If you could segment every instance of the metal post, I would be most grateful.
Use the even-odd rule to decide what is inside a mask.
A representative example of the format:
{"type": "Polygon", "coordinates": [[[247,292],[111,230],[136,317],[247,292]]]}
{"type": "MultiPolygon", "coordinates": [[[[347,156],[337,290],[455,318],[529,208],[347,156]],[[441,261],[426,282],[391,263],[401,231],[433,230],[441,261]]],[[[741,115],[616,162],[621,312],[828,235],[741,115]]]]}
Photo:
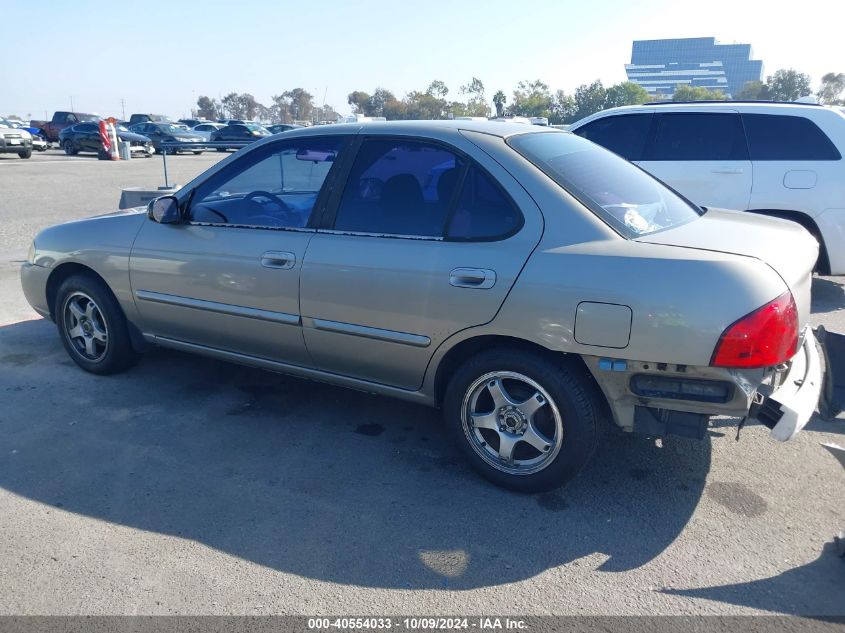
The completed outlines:
{"type": "Polygon", "coordinates": [[[167,167],[167,152],[165,148],[161,147],[163,162],[164,174],[165,188],[169,188],[168,176],[167,167]]]}

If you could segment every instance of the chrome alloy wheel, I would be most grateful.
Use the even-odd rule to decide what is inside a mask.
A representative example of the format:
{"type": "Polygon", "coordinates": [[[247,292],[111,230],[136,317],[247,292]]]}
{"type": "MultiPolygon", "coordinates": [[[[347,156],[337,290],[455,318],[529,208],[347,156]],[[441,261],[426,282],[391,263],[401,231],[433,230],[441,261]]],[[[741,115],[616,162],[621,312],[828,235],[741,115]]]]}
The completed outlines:
{"type": "Polygon", "coordinates": [[[527,376],[515,372],[497,371],[483,375],[471,384],[465,394],[462,405],[461,416],[464,433],[475,452],[489,465],[508,474],[517,475],[527,475],[539,472],[551,464],[559,453],[563,437],[563,424],[559,410],[549,394],[536,382],[527,376]]]}
{"type": "Polygon", "coordinates": [[[79,355],[89,361],[96,362],[101,360],[105,355],[108,349],[108,331],[106,322],[99,307],[89,296],[78,291],[71,294],[65,302],[63,312],[63,324],[69,341],[79,355]]]}

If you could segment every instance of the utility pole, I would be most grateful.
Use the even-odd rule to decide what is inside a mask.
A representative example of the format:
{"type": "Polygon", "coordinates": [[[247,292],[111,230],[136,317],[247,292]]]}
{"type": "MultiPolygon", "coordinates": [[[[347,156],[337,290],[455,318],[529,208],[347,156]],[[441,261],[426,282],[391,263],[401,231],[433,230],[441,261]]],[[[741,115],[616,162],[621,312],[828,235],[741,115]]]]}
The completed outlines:
{"type": "Polygon", "coordinates": [[[126,121],[125,110],[125,99],[121,98],[122,118],[122,120],[126,121]]]}
{"type": "Polygon", "coordinates": [[[71,112],[73,112],[75,111],[73,101],[73,97],[71,94],[70,99],[71,112]]]}

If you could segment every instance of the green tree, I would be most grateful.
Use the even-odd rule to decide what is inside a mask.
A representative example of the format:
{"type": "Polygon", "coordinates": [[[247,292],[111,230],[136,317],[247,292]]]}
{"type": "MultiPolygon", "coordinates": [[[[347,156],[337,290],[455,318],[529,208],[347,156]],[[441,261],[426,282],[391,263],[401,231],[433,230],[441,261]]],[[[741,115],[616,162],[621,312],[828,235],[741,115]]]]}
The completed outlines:
{"type": "Polygon", "coordinates": [[[221,98],[221,108],[226,118],[239,119],[245,118],[242,108],[241,102],[238,93],[232,92],[221,98]]]}
{"type": "Polygon", "coordinates": [[[368,93],[361,91],[354,91],[347,96],[347,103],[353,107],[353,113],[367,116],[370,100],[370,96],[368,93]]]}
{"type": "Polygon", "coordinates": [[[734,97],[739,100],[769,100],[770,96],[768,87],[764,82],[757,80],[745,82],[742,90],[734,97]]]}
{"type": "Polygon", "coordinates": [[[509,111],[512,115],[528,117],[544,117],[548,118],[552,117],[553,98],[549,90],[549,86],[538,79],[533,81],[520,81],[517,89],[513,93],[513,99],[509,111]]]}
{"type": "Polygon", "coordinates": [[[645,103],[649,100],[649,93],[640,85],[630,81],[614,85],[607,89],[606,94],[605,108],[617,107],[627,105],[633,105],[645,103]]]}
{"type": "Polygon", "coordinates": [[[455,116],[468,116],[487,117],[490,113],[490,109],[485,97],[485,90],[483,82],[474,76],[469,84],[461,86],[460,93],[468,96],[466,104],[459,102],[453,102],[451,111],[455,116]],[[460,110],[461,114],[457,114],[460,110]]]}
{"type": "Polygon", "coordinates": [[[290,107],[290,114],[294,121],[302,120],[307,121],[311,120],[314,107],[313,100],[313,96],[307,91],[301,88],[295,88],[282,94],[287,97],[290,107]]]}
{"type": "Polygon", "coordinates": [[[234,118],[244,118],[248,120],[254,120],[257,116],[259,109],[261,106],[251,94],[247,93],[242,93],[237,96],[237,101],[239,105],[239,108],[243,116],[234,118]]]}
{"type": "Polygon", "coordinates": [[[448,88],[444,82],[439,80],[433,80],[426,90],[426,94],[439,98],[445,98],[449,91],[448,88]]]}
{"type": "Polygon", "coordinates": [[[504,109],[506,102],[507,98],[503,91],[499,90],[493,95],[493,102],[496,109],[496,116],[501,118],[504,114],[504,109]]]}
{"type": "Polygon", "coordinates": [[[577,113],[577,107],[574,98],[566,93],[562,90],[558,90],[553,98],[552,111],[552,115],[549,119],[550,124],[558,124],[567,123],[573,121],[577,113]]]}
{"type": "Polygon", "coordinates": [[[687,84],[678,84],[674,92],[672,100],[675,101],[718,101],[727,100],[723,92],[716,90],[710,90],[706,88],[698,86],[694,86],[687,84]]]}
{"type": "Polygon", "coordinates": [[[780,69],[767,78],[766,84],[772,100],[784,102],[791,102],[808,95],[812,94],[810,77],[793,69],[784,70],[780,69]]]}
{"type": "Polygon", "coordinates": [[[385,109],[386,105],[397,101],[397,100],[393,93],[379,86],[369,98],[366,110],[366,116],[376,116],[380,117],[385,116],[385,109]]]}
{"type": "Polygon", "coordinates": [[[213,120],[220,118],[221,114],[220,109],[220,104],[215,100],[207,96],[201,95],[197,101],[197,117],[213,120]]]}
{"type": "Polygon", "coordinates": [[[817,94],[820,103],[831,105],[840,105],[845,103],[840,97],[845,89],[845,73],[831,73],[824,74],[821,81],[821,85],[817,94]]]}
{"type": "Polygon", "coordinates": [[[293,121],[293,118],[291,114],[291,104],[290,99],[287,93],[282,93],[282,94],[272,96],[273,106],[271,107],[274,112],[273,120],[282,123],[289,123],[293,121]]]}
{"type": "Polygon", "coordinates": [[[607,92],[600,79],[590,84],[583,84],[576,89],[574,99],[576,110],[575,115],[575,120],[579,120],[596,112],[603,110],[607,101],[607,92]]]}

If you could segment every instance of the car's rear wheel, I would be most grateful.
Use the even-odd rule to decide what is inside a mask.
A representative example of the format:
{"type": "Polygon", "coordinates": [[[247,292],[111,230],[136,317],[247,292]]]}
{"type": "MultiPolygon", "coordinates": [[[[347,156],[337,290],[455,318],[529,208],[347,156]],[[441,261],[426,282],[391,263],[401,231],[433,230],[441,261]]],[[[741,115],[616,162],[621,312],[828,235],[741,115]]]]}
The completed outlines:
{"type": "Polygon", "coordinates": [[[202,151],[193,151],[193,154],[196,155],[200,155],[204,152],[202,151]]]}
{"type": "Polygon", "coordinates": [[[92,373],[104,375],[120,372],[132,365],[138,358],[132,346],[125,317],[109,288],[101,280],[89,275],[81,274],[71,276],[61,284],[56,296],[55,317],[61,340],[72,360],[83,369],[92,373]]]}
{"type": "Polygon", "coordinates": [[[66,139],[62,144],[62,149],[65,151],[66,155],[75,155],[78,153],[74,146],[73,142],[69,139],[66,139]]]}
{"type": "Polygon", "coordinates": [[[524,492],[537,492],[560,487],[572,479],[587,462],[595,449],[597,406],[590,385],[582,372],[572,364],[554,362],[538,354],[503,348],[486,351],[466,361],[455,373],[448,384],[444,400],[444,412],[450,429],[474,468],[494,484],[524,492]]]}

